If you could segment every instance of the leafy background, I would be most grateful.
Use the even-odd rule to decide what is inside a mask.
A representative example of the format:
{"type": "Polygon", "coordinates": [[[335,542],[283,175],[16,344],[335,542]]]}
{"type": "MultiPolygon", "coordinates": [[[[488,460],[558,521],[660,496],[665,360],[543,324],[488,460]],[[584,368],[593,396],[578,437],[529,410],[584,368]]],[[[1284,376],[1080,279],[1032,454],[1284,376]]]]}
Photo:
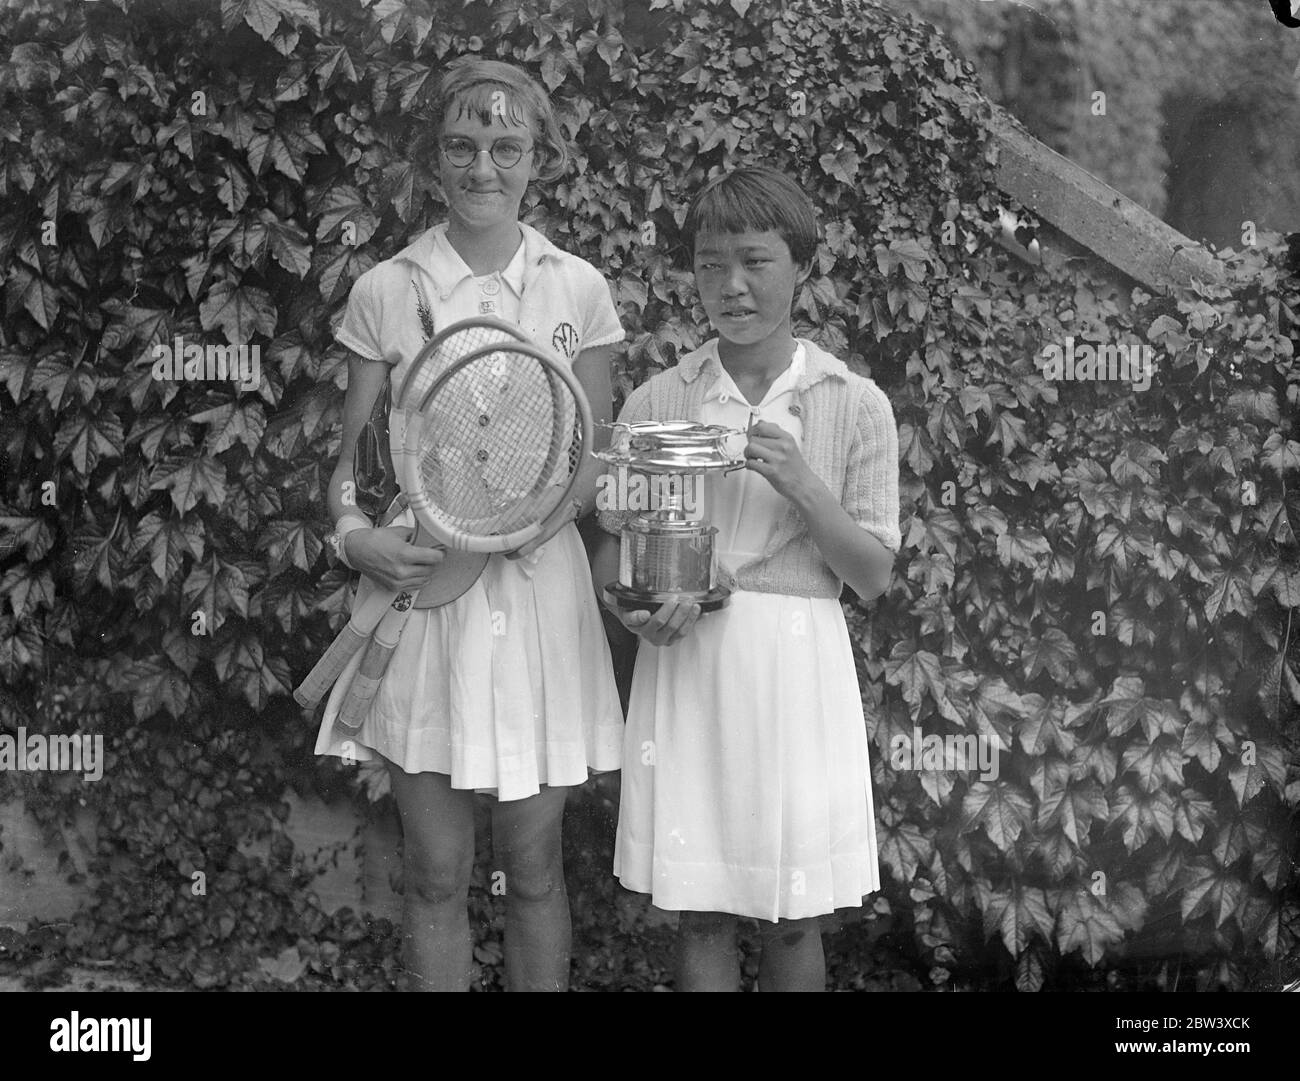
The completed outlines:
{"type": "MultiPolygon", "coordinates": [[[[870,606],[847,601],[871,730],[885,890],[835,924],[828,961],[836,987],[866,987],[873,964],[897,968],[896,987],[1240,987],[1275,982],[1296,965],[1297,676],[1290,615],[1300,598],[1294,419],[1296,286],[1277,235],[1222,257],[1228,284],[1151,297],[1087,261],[1052,272],[1020,264],[992,242],[998,205],[988,104],[973,73],[924,22],[853,0],[654,3],[229,0],[180,4],[37,0],[0,12],[0,264],[4,271],[0,364],[0,669],[4,728],[104,733],[109,762],[102,782],[30,772],[0,777],[50,831],[87,808],[99,823],[94,900],[66,927],[36,927],[11,949],[24,964],[82,957],[197,986],[389,986],[396,961],[392,926],[322,909],[284,826],[289,792],[364,796],[349,768],[311,755],[314,733],[288,695],[346,616],[349,582],[323,559],[324,485],[338,447],[345,356],[330,338],[353,280],[441,217],[427,174],[407,154],[441,62],[468,51],[514,60],[539,75],[556,99],[577,160],[563,180],[526,198],[526,218],[606,272],[631,337],[616,380],[619,395],[702,340],[706,325],[679,257],[678,231],[689,194],[721,167],[756,158],[785,167],[818,202],[825,233],[815,272],[796,299],[797,329],[872,375],[889,394],[900,426],[904,546],[890,590],[870,606]],[[1159,366],[1151,391],[1044,381],[1032,358],[1065,336],[1152,344],[1159,366]],[[174,338],[261,346],[260,390],[152,379],[152,344],[174,338]],[[889,739],[923,732],[984,734],[1004,748],[999,778],[890,769],[889,739]]],[[[567,845],[576,927],[576,987],[650,987],[667,978],[666,929],[649,926],[608,875],[613,790],[594,783],[574,798],[567,845]]],[[[500,914],[482,863],[472,899],[481,987],[500,986],[500,914]]]]}

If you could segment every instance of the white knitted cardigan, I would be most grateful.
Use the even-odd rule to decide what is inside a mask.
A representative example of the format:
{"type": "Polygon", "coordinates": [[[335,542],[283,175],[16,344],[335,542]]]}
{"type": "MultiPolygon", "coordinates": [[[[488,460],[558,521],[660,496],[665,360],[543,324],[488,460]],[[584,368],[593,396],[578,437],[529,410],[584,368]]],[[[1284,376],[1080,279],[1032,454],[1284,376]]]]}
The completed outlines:
{"type": "MultiPolygon", "coordinates": [[[[810,468],[838,498],[851,517],[893,553],[901,548],[898,479],[899,450],[897,428],[888,398],[872,379],[852,373],[842,361],[802,338],[807,360],[791,408],[803,422],[802,453],[810,468]]],[[[813,597],[839,597],[843,584],[821,557],[800,514],[791,503],[761,556],[736,568],[733,576],[720,569],[721,583],[735,589],[813,597]]],[[[722,372],[714,339],[681,359],[674,368],[658,374],[632,392],[619,415],[620,422],[698,420],[705,395],[722,372]]],[[[618,535],[632,512],[600,511],[599,524],[609,532],[618,535]]]]}

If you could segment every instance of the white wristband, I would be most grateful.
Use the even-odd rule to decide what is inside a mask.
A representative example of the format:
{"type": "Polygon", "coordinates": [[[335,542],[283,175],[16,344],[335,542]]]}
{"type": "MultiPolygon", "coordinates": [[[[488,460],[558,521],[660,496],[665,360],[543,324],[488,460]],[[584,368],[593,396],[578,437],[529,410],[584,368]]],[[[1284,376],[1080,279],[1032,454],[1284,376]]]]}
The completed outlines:
{"type": "Polygon", "coordinates": [[[336,553],[340,561],[350,569],[357,570],[346,557],[345,538],[350,532],[360,529],[373,528],[370,520],[359,514],[353,513],[345,513],[336,524],[335,536],[337,537],[337,546],[336,553]]]}

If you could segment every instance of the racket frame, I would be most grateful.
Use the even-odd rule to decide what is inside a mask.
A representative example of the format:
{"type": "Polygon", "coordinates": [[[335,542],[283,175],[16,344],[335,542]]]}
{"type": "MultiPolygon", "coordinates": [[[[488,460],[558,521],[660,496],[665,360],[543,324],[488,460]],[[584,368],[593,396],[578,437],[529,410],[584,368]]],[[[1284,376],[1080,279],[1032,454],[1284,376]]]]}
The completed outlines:
{"type": "MultiPolygon", "coordinates": [[[[426,419],[425,412],[430,401],[450,379],[470,364],[503,349],[529,356],[541,364],[549,380],[563,382],[574,399],[577,428],[581,434],[583,455],[589,454],[594,428],[590,406],[583,388],[570,369],[535,344],[521,340],[516,342],[496,342],[472,350],[448,366],[421,397],[417,408],[407,407],[404,401],[390,422],[390,438],[394,466],[411,510],[427,531],[446,547],[455,550],[499,553],[513,551],[535,540],[550,526],[563,524],[564,516],[558,513],[568,501],[581,469],[575,467],[561,491],[557,503],[535,522],[503,534],[490,535],[468,534],[446,523],[425,491],[420,471],[420,443],[426,419]]],[[[555,428],[547,455],[548,459],[557,459],[558,444],[573,431],[560,422],[555,428]]],[[[532,498],[549,486],[548,473],[528,495],[532,498]]]]}

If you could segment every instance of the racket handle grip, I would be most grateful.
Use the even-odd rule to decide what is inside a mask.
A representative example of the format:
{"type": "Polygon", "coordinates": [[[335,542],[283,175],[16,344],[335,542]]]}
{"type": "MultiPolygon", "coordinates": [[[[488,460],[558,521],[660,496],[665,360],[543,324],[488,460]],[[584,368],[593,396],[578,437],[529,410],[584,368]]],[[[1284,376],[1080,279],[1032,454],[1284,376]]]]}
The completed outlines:
{"type": "Polygon", "coordinates": [[[363,578],[363,588],[373,589],[368,596],[358,601],[348,623],[325,653],[294,692],[294,699],[305,708],[314,708],[334,684],[348,663],[361,647],[368,641],[396,594],[370,585],[363,578]]]}
{"type": "Polygon", "coordinates": [[[334,684],[347,664],[355,654],[370,638],[369,634],[359,633],[350,622],[343,630],[308,675],[292,694],[294,698],[303,708],[314,708],[334,684]]]}
{"type": "Polygon", "coordinates": [[[378,677],[371,676],[359,669],[353,679],[336,719],[343,726],[354,731],[360,728],[369,712],[369,708],[382,681],[382,671],[378,677]]]}
{"type": "Polygon", "coordinates": [[[363,723],[388,667],[409,612],[409,608],[390,609],[378,626],[344,698],[338,716],[339,723],[350,729],[358,729],[363,723]]]}

